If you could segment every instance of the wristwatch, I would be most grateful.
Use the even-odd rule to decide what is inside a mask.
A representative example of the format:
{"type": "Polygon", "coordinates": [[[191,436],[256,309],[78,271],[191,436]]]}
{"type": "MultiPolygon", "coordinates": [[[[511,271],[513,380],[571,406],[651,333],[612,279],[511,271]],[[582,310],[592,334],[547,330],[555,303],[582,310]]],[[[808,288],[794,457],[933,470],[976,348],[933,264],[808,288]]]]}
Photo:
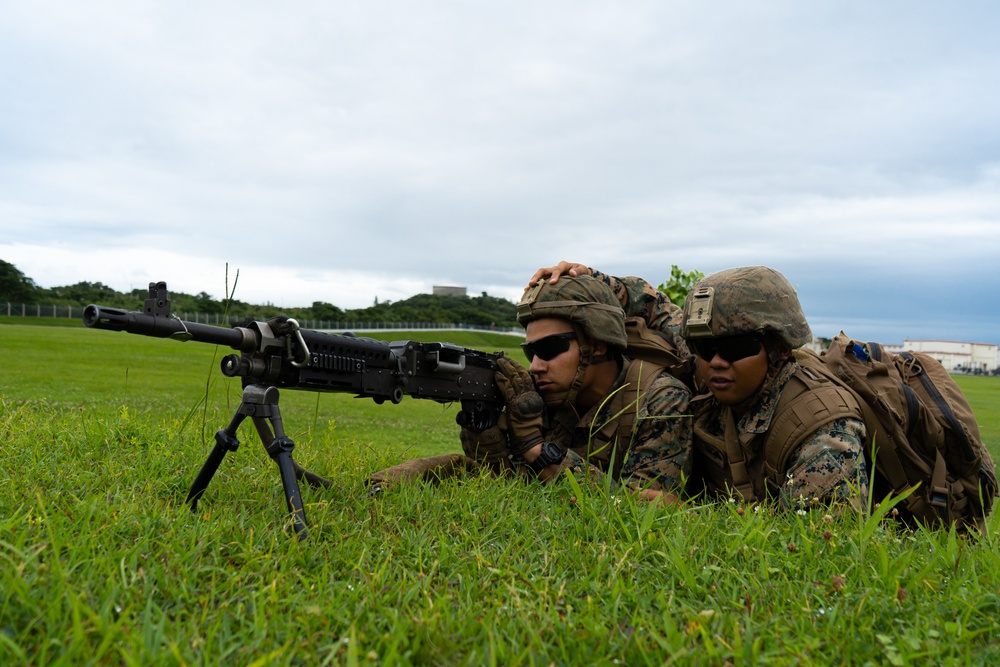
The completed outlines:
{"type": "Polygon", "coordinates": [[[543,441],[541,447],[541,451],[534,461],[527,462],[529,467],[537,474],[550,465],[561,463],[566,455],[566,451],[557,444],[550,441],[543,441]]]}

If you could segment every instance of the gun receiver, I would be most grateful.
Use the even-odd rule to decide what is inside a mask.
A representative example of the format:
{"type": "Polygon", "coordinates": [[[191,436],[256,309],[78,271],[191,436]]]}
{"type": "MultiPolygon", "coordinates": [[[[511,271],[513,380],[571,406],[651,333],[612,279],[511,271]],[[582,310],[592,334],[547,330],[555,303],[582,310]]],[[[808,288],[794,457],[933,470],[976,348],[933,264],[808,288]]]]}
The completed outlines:
{"type": "Polygon", "coordinates": [[[283,435],[277,403],[279,388],[323,392],[345,392],[377,401],[399,403],[405,395],[445,403],[459,401],[469,413],[498,415],[505,403],[494,379],[500,353],[487,353],[446,343],[407,341],[385,342],[348,333],[341,335],[300,328],[297,321],[283,316],[229,328],[184,321],[171,314],[166,282],[150,283],[143,311],[129,311],[90,304],[84,310],[83,321],[87,327],[176,340],[203,342],[227,346],[240,352],[223,357],[220,370],[228,377],[241,377],[244,390],[243,400],[229,427],[216,433],[216,444],[187,497],[193,509],[225,454],[237,448],[236,430],[245,417],[251,416],[266,449],[278,464],[296,529],[302,540],[306,537],[305,517],[296,480],[304,478],[313,485],[330,486],[330,482],[301,468],[291,459],[292,441],[283,435]]]}

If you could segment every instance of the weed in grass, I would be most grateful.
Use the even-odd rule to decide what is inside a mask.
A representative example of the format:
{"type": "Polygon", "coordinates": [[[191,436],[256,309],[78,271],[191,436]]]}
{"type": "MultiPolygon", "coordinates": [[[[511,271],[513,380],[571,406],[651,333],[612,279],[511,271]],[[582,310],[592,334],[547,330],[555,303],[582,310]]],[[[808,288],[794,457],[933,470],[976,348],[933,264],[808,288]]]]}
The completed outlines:
{"type": "MultiPolygon", "coordinates": [[[[278,472],[251,431],[241,433],[242,447],[228,455],[194,514],[182,501],[208,450],[196,423],[186,417],[205,393],[201,366],[193,381],[173,364],[140,365],[146,351],[137,352],[125,393],[117,371],[96,381],[80,369],[113,369],[123,341],[110,334],[110,350],[92,340],[88,358],[17,368],[7,373],[0,408],[4,456],[0,460],[0,664],[270,665],[561,664],[990,664],[1000,660],[1000,557],[996,514],[989,518],[985,535],[973,539],[942,530],[905,530],[886,517],[829,514],[820,508],[801,514],[729,503],[655,507],[609,486],[558,481],[547,486],[476,475],[396,487],[374,499],[367,496],[364,481],[371,472],[398,462],[429,441],[435,454],[457,449],[456,428],[448,407],[411,400],[394,407],[331,396],[316,397],[288,392],[281,397],[287,427],[298,429],[296,459],[332,480],[331,489],[303,488],[312,539],[301,544],[290,535],[278,472]],[[19,383],[30,375],[38,378],[36,392],[19,383]],[[81,378],[60,389],[62,377],[81,378]]],[[[205,435],[228,422],[232,392],[221,381],[209,391],[205,435]]],[[[143,340],[178,350],[184,345],[143,340]]]]}

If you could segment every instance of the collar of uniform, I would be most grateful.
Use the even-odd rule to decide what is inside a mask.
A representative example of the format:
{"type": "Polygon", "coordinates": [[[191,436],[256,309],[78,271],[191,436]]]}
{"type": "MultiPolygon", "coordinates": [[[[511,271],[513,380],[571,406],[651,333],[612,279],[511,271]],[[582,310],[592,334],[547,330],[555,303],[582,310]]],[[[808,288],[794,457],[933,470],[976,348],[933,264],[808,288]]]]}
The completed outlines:
{"type": "Polygon", "coordinates": [[[623,359],[621,370],[608,394],[592,407],[584,415],[579,415],[573,406],[562,406],[553,417],[553,422],[558,424],[571,433],[576,429],[598,430],[608,419],[599,414],[602,408],[610,409],[610,401],[606,399],[615,393],[624,383],[627,371],[632,362],[628,359],[623,359]]]}
{"type": "Polygon", "coordinates": [[[761,394],[742,417],[738,425],[738,430],[747,433],[765,433],[769,428],[783,389],[798,367],[797,363],[791,359],[784,364],[772,381],[766,383],[770,384],[770,388],[761,394]]]}

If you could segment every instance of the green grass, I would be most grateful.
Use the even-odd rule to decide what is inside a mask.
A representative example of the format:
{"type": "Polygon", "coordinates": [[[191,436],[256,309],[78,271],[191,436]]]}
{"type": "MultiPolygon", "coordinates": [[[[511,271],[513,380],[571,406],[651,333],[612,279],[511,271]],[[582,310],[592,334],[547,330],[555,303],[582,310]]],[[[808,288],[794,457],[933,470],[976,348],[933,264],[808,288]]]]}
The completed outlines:
{"type": "MultiPolygon", "coordinates": [[[[219,374],[213,347],[95,331],[0,325],[3,370],[0,392],[0,665],[299,665],[492,664],[497,665],[684,664],[991,664],[1000,658],[1000,547],[996,514],[989,519],[987,535],[971,541],[943,531],[907,532],[874,517],[785,514],[725,503],[665,509],[569,480],[547,486],[479,477],[407,485],[368,499],[365,476],[412,454],[458,451],[453,408],[407,398],[396,406],[339,396],[285,391],[280,401],[297,460],[334,481],[332,489],[303,489],[312,537],[302,544],[291,537],[277,472],[251,432],[240,433],[244,446],[227,456],[195,514],[182,501],[217,428],[224,426],[239,399],[239,389],[219,374]]],[[[958,378],[977,411],[984,436],[996,454],[1000,381],[993,378],[958,378]]],[[[463,341],[458,334],[443,339],[492,352],[510,339],[463,341]]]]}
{"type": "Polygon", "coordinates": [[[996,461],[1000,461],[1000,377],[992,376],[954,376],[956,381],[969,402],[976,416],[982,438],[996,461]]]}

